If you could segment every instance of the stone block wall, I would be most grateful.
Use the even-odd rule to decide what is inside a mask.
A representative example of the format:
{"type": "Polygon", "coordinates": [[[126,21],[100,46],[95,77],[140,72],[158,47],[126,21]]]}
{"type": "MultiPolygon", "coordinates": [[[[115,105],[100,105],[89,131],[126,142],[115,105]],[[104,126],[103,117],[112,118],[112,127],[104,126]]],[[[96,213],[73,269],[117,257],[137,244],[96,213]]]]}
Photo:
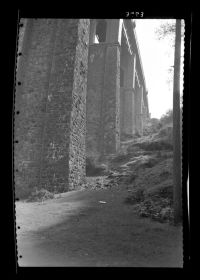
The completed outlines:
{"type": "Polygon", "coordinates": [[[135,132],[134,128],[134,113],[135,115],[134,106],[134,89],[132,88],[123,88],[123,87],[119,90],[121,91],[120,100],[121,121],[121,133],[129,134],[131,135],[135,132]]]}
{"type": "Polygon", "coordinates": [[[112,153],[114,153],[119,149],[120,143],[120,80],[120,54],[118,45],[109,43],[101,43],[90,45],[89,51],[88,68],[89,66],[88,75],[87,100],[87,131],[86,135],[87,147],[87,156],[97,161],[102,156],[112,153]]]}
{"type": "Polygon", "coordinates": [[[105,73],[103,97],[103,122],[104,132],[103,151],[103,155],[112,154],[116,153],[120,147],[120,52],[118,44],[111,44],[107,46],[106,55],[105,73]]]}
{"type": "Polygon", "coordinates": [[[142,124],[142,109],[143,93],[142,95],[143,87],[139,85],[136,81],[134,93],[134,100],[135,118],[135,133],[142,135],[143,131],[142,124]]]}
{"type": "Polygon", "coordinates": [[[89,20],[80,20],[78,28],[78,40],[76,48],[76,55],[74,69],[72,100],[71,120],[70,125],[71,130],[70,133],[69,160],[69,190],[78,189],[85,180],[86,166],[86,106],[87,84],[88,60],[89,29],[89,20]]]}
{"type": "Polygon", "coordinates": [[[88,73],[87,96],[87,106],[86,104],[87,112],[87,123],[86,128],[87,126],[86,139],[86,152],[88,157],[92,158],[97,161],[101,153],[103,146],[103,125],[102,114],[103,98],[102,100],[103,92],[104,78],[105,64],[106,44],[94,44],[89,46],[88,65],[88,73]]]}
{"type": "Polygon", "coordinates": [[[23,54],[19,57],[16,80],[22,83],[16,85],[15,102],[15,113],[14,132],[15,140],[20,141],[14,146],[15,174],[15,187],[17,196],[24,196],[35,187],[61,191],[67,190],[78,185],[81,177],[84,173],[85,160],[84,143],[83,139],[85,131],[85,105],[87,74],[87,63],[89,32],[89,20],[69,19],[28,19],[21,49],[23,54]],[[80,152],[73,156],[72,149],[78,149],[80,152]],[[76,113],[77,107],[80,112],[78,118],[76,113]]]}

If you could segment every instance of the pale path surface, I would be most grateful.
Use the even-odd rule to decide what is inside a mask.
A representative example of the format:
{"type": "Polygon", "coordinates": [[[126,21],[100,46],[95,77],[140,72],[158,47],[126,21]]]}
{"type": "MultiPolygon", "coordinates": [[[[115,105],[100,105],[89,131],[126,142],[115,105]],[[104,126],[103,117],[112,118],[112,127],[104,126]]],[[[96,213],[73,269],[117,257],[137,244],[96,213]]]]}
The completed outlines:
{"type": "Polygon", "coordinates": [[[16,202],[17,223],[21,228],[17,230],[18,244],[18,254],[24,257],[18,261],[20,266],[121,266],[144,267],[182,267],[182,228],[153,221],[148,218],[140,218],[134,213],[132,205],[124,203],[124,200],[127,195],[127,190],[119,189],[86,190],[76,191],[63,194],[60,198],[57,198],[38,203],[16,202]],[[99,201],[104,201],[107,203],[99,203],[99,201]]]}

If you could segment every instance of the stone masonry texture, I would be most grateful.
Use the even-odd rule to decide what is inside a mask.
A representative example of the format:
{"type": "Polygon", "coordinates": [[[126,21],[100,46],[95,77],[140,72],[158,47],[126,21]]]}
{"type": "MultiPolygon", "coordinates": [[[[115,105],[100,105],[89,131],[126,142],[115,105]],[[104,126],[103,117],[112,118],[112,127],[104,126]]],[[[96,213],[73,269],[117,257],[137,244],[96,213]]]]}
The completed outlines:
{"type": "Polygon", "coordinates": [[[119,149],[120,145],[120,56],[119,45],[107,45],[106,58],[104,78],[103,102],[103,125],[104,129],[103,133],[104,137],[103,142],[103,155],[112,154],[116,153],[119,149]]]}
{"type": "MultiPolygon", "coordinates": [[[[144,80],[140,72],[140,83],[132,83],[140,62],[138,57],[136,64],[127,47],[125,35],[122,44],[117,40],[119,27],[116,23],[111,25],[113,29],[109,31],[116,36],[110,36],[115,39],[89,45],[90,19],[20,19],[23,26],[19,28],[18,52],[16,70],[16,86],[14,112],[14,142],[15,193],[18,198],[27,197],[33,190],[43,188],[50,191],[61,192],[77,189],[85,182],[86,168],[86,156],[98,162],[109,154],[114,154],[118,152],[120,147],[120,134],[126,133],[131,134],[137,132],[141,133],[147,110],[147,99],[143,100],[144,96],[143,87],[144,80]],[[120,86],[120,66],[124,72],[124,84],[120,86]]],[[[138,53],[134,43],[133,32],[128,37],[132,45],[133,53],[138,53]]]]}
{"type": "Polygon", "coordinates": [[[18,63],[16,80],[15,107],[15,121],[14,126],[15,140],[19,141],[15,145],[14,157],[15,163],[15,184],[16,196],[26,196],[34,187],[60,191],[72,189],[78,184],[84,175],[85,161],[85,115],[87,72],[88,40],[89,20],[71,19],[28,19],[23,36],[22,56],[19,57],[18,63]],[[71,150],[80,151],[75,154],[71,150]]]}
{"type": "Polygon", "coordinates": [[[106,44],[93,44],[95,45],[90,45],[89,49],[88,64],[88,75],[87,98],[87,121],[86,144],[86,148],[87,156],[91,158],[96,161],[97,161],[101,152],[102,148],[103,134],[102,111],[102,98],[103,92],[104,78],[105,58],[106,48],[106,44]]]}
{"type": "Polygon", "coordinates": [[[97,45],[91,45],[89,49],[89,57],[88,61],[89,67],[88,76],[87,99],[87,139],[86,137],[87,156],[97,161],[101,156],[116,152],[119,148],[120,144],[119,142],[120,124],[120,87],[119,82],[120,74],[120,55],[118,45],[102,43],[97,45]]]}

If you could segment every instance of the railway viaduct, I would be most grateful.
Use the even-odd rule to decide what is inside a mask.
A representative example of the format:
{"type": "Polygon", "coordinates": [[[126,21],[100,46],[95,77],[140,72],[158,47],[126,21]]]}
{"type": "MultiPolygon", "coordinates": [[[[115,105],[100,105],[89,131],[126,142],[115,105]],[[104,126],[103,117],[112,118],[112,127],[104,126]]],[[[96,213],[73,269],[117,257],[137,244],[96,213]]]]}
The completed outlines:
{"type": "Polygon", "coordinates": [[[107,155],[117,153],[120,148],[120,139],[125,134],[131,135],[138,134],[142,135],[144,126],[149,116],[148,101],[148,95],[136,33],[136,25],[134,20],[126,19],[33,19],[21,19],[19,26],[18,52],[16,66],[16,85],[14,111],[14,141],[15,192],[17,197],[25,197],[35,187],[59,192],[78,189],[85,180],[86,156],[96,161],[107,155]]]}

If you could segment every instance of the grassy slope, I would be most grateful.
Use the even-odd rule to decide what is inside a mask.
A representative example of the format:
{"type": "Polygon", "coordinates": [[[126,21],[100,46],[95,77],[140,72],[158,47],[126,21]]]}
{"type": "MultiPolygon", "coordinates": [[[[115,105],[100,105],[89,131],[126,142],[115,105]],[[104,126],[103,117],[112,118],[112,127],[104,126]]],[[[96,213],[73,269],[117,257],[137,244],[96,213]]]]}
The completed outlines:
{"type": "MultiPolygon", "coordinates": [[[[172,166],[173,149],[172,144],[172,128],[171,123],[163,126],[157,131],[142,137],[125,140],[121,142],[121,150],[119,154],[108,157],[106,161],[100,166],[93,166],[93,162],[88,162],[87,165],[88,172],[87,183],[83,188],[88,189],[98,189],[115,188],[119,186],[127,189],[127,198],[125,202],[134,205],[134,209],[140,216],[149,217],[161,221],[171,221],[173,217],[172,201],[173,197],[172,166]]],[[[28,199],[28,201],[39,201],[55,197],[54,194],[50,193],[46,190],[36,190],[28,199]]]]}
{"type": "Polygon", "coordinates": [[[123,184],[129,187],[129,194],[127,197],[126,202],[134,205],[134,208],[140,216],[150,217],[159,221],[172,221],[173,217],[173,211],[172,207],[173,199],[172,163],[173,162],[172,139],[172,130],[170,125],[167,125],[157,132],[150,135],[133,140],[124,141],[122,144],[122,152],[111,160],[110,168],[125,175],[120,182],[120,178],[118,176],[118,181],[123,184]]]}

